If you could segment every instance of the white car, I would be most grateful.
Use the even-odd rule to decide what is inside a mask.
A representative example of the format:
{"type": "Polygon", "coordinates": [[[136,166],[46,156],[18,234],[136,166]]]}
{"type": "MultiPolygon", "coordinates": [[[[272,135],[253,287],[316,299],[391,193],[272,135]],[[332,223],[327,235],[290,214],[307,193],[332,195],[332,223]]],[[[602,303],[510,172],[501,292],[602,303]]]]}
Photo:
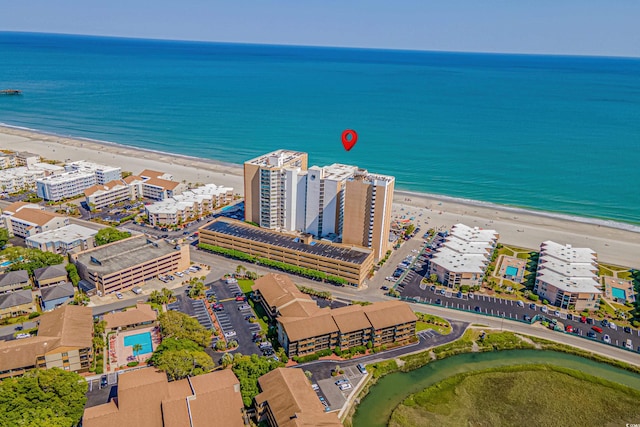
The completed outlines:
{"type": "Polygon", "coordinates": [[[19,333],[21,334],[17,334],[15,338],[18,339],[27,338],[31,336],[30,334],[26,333],[19,333]]]}
{"type": "Polygon", "coordinates": [[[123,297],[122,293],[118,292],[117,291],[116,296],[118,299],[123,299],[123,297]]]}
{"type": "Polygon", "coordinates": [[[542,306],[540,310],[540,311],[544,313],[548,313],[548,310],[546,306],[542,306]]]}
{"type": "Polygon", "coordinates": [[[611,344],[611,337],[610,339],[609,335],[605,334],[603,337],[603,341],[608,344],[611,344]]]}
{"type": "Polygon", "coordinates": [[[224,333],[225,338],[227,338],[231,337],[236,336],[236,332],[234,331],[229,331],[224,333]]]}
{"type": "Polygon", "coordinates": [[[318,384],[312,384],[312,388],[314,391],[318,391],[319,389],[319,388],[318,384]]]}
{"type": "Polygon", "coordinates": [[[614,330],[617,330],[617,325],[615,323],[611,322],[609,322],[609,327],[614,330]]]}
{"type": "Polygon", "coordinates": [[[184,274],[180,272],[176,272],[175,275],[179,277],[183,277],[184,275],[184,274]]]}
{"type": "Polygon", "coordinates": [[[350,383],[347,383],[339,385],[339,389],[342,391],[348,390],[352,388],[352,385],[350,383]]]}

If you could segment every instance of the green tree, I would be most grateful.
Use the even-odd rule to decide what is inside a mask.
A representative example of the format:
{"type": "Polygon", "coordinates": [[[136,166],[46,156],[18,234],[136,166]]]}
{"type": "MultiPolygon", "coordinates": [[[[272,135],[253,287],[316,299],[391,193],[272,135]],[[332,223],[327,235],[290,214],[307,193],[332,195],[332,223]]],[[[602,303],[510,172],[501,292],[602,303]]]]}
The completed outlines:
{"type": "Polygon", "coordinates": [[[33,370],[18,378],[9,378],[0,382],[0,426],[57,427],[69,427],[77,425],[83,413],[88,385],[86,381],[76,373],[68,372],[58,368],[53,368],[45,370],[33,370]]]}
{"type": "Polygon", "coordinates": [[[166,338],[162,342],[156,349],[151,357],[147,362],[152,365],[157,365],[160,355],[166,351],[187,350],[199,351],[203,350],[203,348],[191,340],[185,339],[166,338]]]}
{"type": "Polygon", "coordinates": [[[132,347],[132,349],[133,353],[136,358],[137,361],[138,359],[139,353],[143,348],[142,344],[138,343],[135,343],[132,347]]]}
{"type": "Polygon", "coordinates": [[[231,356],[231,354],[227,352],[225,352],[222,357],[221,359],[221,363],[224,368],[226,368],[232,364],[233,362],[233,356],[231,356]]]}
{"type": "Polygon", "coordinates": [[[155,365],[159,369],[166,372],[170,380],[176,380],[205,373],[211,371],[215,366],[214,362],[208,354],[201,350],[194,350],[183,349],[179,350],[168,350],[163,352],[159,356],[155,365]]]}
{"type": "Polygon", "coordinates": [[[191,287],[188,292],[188,296],[191,298],[196,298],[200,297],[204,295],[204,284],[202,280],[198,278],[192,278],[189,282],[191,286],[191,287]]]}
{"type": "Polygon", "coordinates": [[[63,264],[64,258],[62,255],[49,252],[44,252],[38,249],[29,249],[12,247],[4,250],[3,253],[7,258],[9,260],[14,262],[8,268],[9,271],[22,270],[27,270],[31,276],[33,274],[34,270],[43,267],[54,265],[63,264]]]}
{"type": "Polygon", "coordinates": [[[72,263],[68,263],[65,267],[66,270],[68,274],[70,280],[74,286],[77,286],[80,280],[80,277],[78,273],[77,267],[72,263]]]}
{"type": "Polygon", "coordinates": [[[436,283],[438,279],[438,278],[437,274],[433,273],[429,275],[429,281],[432,283],[436,283]]]}
{"type": "Polygon", "coordinates": [[[406,227],[405,231],[405,235],[410,235],[414,232],[415,228],[415,226],[416,225],[410,224],[406,227]]]}
{"type": "Polygon", "coordinates": [[[183,313],[176,311],[169,311],[161,314],[158,318],[162,335],[165,338],[185,339],[190,340],[205,348],[209,343],[211,338],[211,332],[199,324],[197,320],[183,313]]]}
{"type": "Polygon", "coordinates": [[[7,229],[5,228],[0,228],[0,248],[4,247],[9,240],[9,234],[7,229]]]}
{"type": "Polygon", "coordinates": [[[103,245],[124,239],[130,237],[132,233],[118,230],[114,227],[108,227],[100,230],[98,232],[95,236],[95,241],[97,246],[103,245]]]}
{"type": "Polygon", "coordinates": [[[232,369],[239,380],[243,402],[246,407],[251,407],[254,398],[259,392],[257,381],[259,377],[279,367],[284,367],[284,363],[265,357],[260,357],[254,354],[250,356],[245,356],[238,353],[234,356],[232,369]]]}

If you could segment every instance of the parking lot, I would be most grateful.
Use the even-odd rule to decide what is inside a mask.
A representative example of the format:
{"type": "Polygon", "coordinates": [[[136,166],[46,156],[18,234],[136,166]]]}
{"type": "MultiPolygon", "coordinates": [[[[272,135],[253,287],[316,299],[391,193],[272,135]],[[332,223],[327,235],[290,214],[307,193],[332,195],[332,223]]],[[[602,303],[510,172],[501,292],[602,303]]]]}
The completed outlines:
{"type": "Polygon", "coordinates": [[[323,404],[331,410],[341,408],[345,403],[348,397],[354,390],[364,375],[354,365],[341,368],[345,374],[318,380],[317,383],[320,389],[315,391],[323,404]],[[340,385],[343,385],[344,390],[341,390],[340,385]]]}
{"type": "Polygon", "coordinates": [[[197,319],[202,326],[210,330],[214,327],[212,320],[204,304],[204,300],[196,300],[189,298],[186,294],[176,295],[176,301],[167,305],[167,309],[182,312],[197,319]]]}
{"type": "MultiPolygon", "coordinates": [[[[214,295],[218,302],[214,307],[214,312],[221,329],[221,333],[227,341],[233,339],[238,342],[238,348],[234,350],[244,354],[262,354],[257,343],[253,342],[254,334],[259,334],[261,330],[260,324],[256,322],[254,323],[249,322],[249,316],[256,316],[253,310],[246,300],[236,281],[220,279],[209,284],[210,288],[207,292],[207,295],[214,295]]],[[[222,355],[216,352],[217,359],[222,355]]],[[[215,339],[211,346],[215,348],[215,339]]]]}

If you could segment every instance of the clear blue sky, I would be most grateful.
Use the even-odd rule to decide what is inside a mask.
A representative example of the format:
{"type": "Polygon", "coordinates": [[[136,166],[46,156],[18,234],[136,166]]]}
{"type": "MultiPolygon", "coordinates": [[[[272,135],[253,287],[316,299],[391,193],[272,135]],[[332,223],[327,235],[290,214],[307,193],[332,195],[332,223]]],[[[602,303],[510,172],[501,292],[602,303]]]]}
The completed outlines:
{"type": "Polygon", "coordinates": [[[324,0],[221,0],[5,0],[0,17],[0,30],[102,35],[130,37],[253,43],[338,46],[453,51],[538,53],[640,57],[640,1],[636,0],[399,0],[324,0]]]}

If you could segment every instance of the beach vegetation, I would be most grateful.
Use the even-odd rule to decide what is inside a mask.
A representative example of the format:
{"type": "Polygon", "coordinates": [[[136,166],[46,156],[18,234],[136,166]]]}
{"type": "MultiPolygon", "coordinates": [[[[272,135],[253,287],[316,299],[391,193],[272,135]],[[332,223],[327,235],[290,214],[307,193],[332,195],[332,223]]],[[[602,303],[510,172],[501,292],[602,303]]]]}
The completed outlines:
{"type": "Polygon", "coordinates": [[[98,231],[94,238],[97,246],[99,246],[118,241],[127,238],[131,236],[130,232],[121,231],[113,227],[108,227],[102,229],[98,231]]]}
{"type": "Polygon", "coordinates": [[[87,399],[85,395],[88,389],[88,383],[80,375],[57,368],[42,370],[38,369],[27,372],[21,377],[4,379],[0,384],[0,426],[57,427],[70,427],[78,425],[83,414],[85,404],[87,399]]]}

